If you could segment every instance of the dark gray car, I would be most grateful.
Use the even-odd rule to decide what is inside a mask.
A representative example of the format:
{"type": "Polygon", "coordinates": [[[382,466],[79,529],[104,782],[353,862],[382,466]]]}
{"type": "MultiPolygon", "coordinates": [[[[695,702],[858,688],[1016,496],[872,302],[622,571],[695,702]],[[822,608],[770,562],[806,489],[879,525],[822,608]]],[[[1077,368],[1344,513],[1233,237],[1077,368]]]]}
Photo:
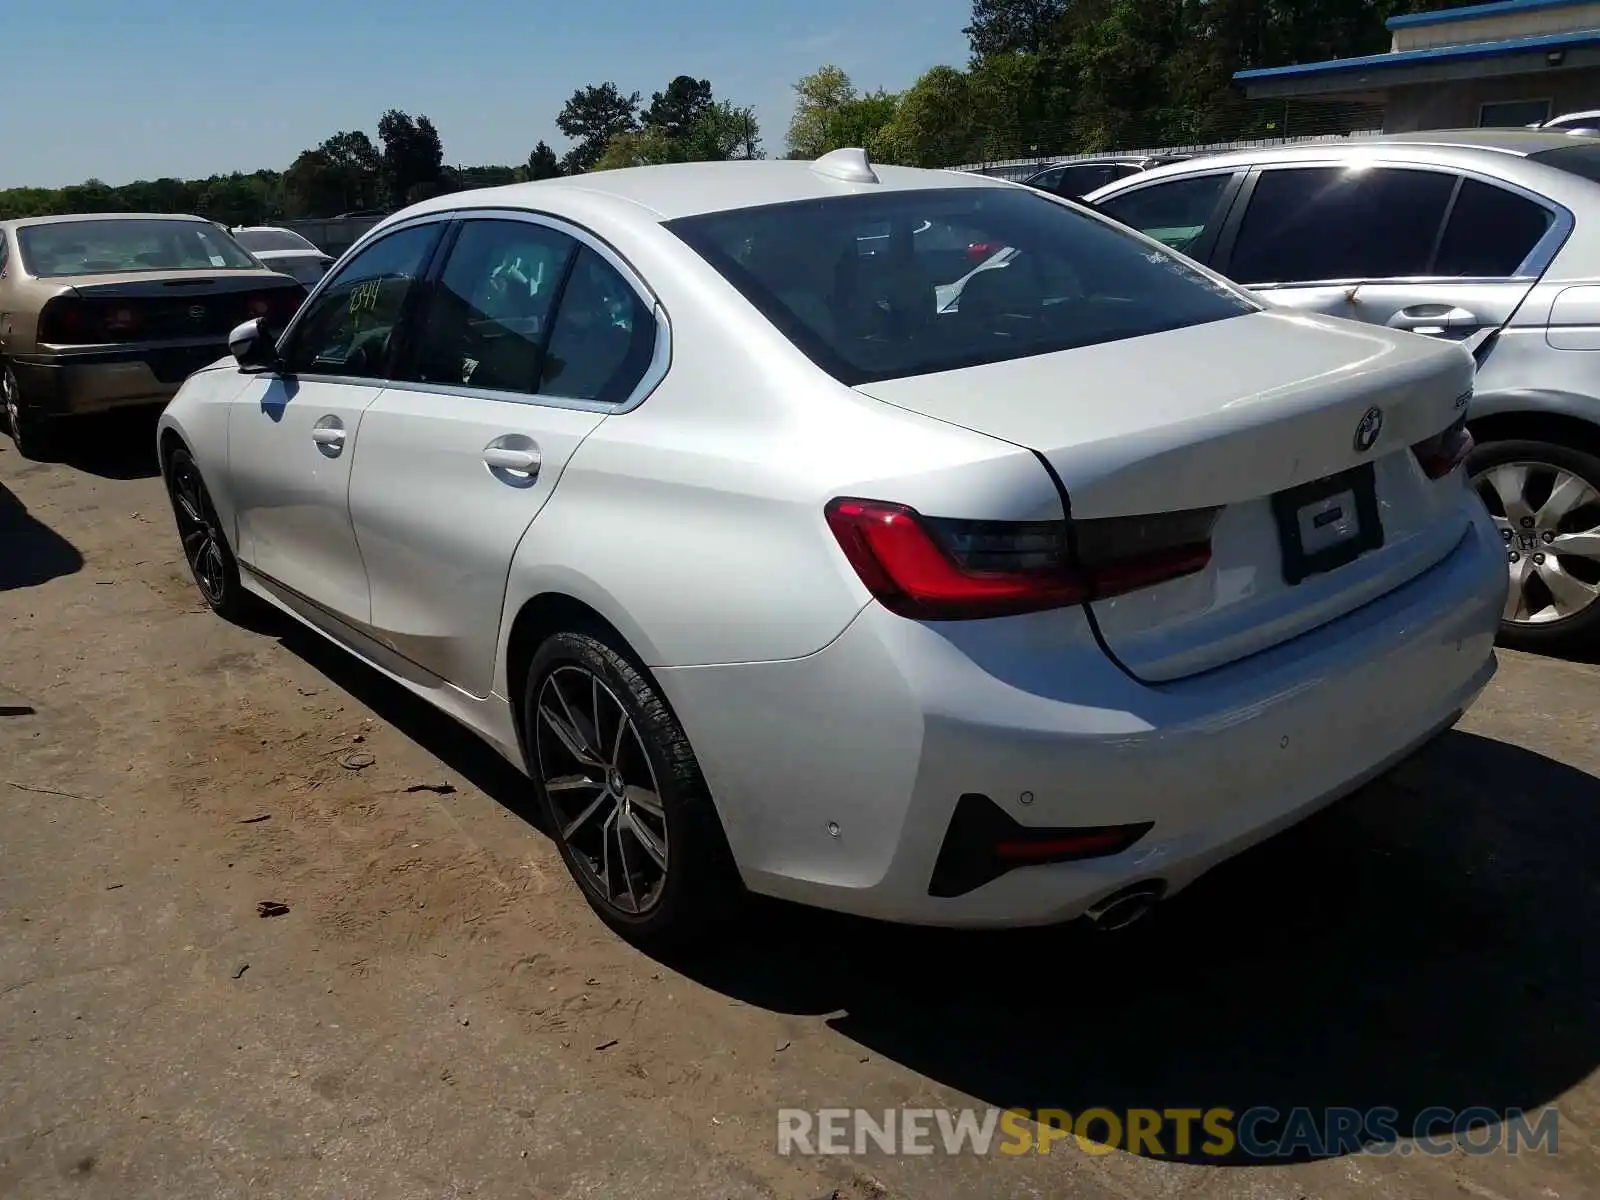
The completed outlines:
{"type": "Polygon", "coordinates": [[[1190,155],[1140,156],[1135,155],[1073,160],[1055,163],[1021,180],[1023,184],[1076,200],[1114,181],[1124,179],[1164,165],[1189,160],[1190,155]]]}
{"type": "Polygon", "coordinates": [[[1272,303],[1460,341],[1480,364],[1468,422],[1477,446],[1467,466],[1506,543],[1510,584],[1501,633],[1505,645],[1567,654],[1600,639],[1600,138],[1554,131],[1488,129],[1418,133],[1220,154],[1122,179],[1092,193],[1084,202],[1243,283],[1272,303]]]}

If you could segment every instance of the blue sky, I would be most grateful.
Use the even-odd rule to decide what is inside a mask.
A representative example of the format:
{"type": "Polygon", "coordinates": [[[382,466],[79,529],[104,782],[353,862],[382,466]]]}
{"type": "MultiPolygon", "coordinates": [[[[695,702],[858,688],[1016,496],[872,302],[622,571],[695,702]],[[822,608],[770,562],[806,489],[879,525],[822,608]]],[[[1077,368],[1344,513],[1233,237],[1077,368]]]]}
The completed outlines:
{"type": "Polygon", "coordinates": [[[430,115],[441,132],[447,162],[464,165],[521,162],[540,137],[563,149],[553,118],[575,87],[607,80],[647,97],[678,73],[711,80],[717,96],[756,107],[769,154],[781,153],[796,78],[830,61],[844,68],[860,88],[902,89],[934,64],[965,65],[970,0],[587,0],[399,0],[351,5],[332,0],[275,0],[269,3],[184,0],[2,0],[5,51],[0,87],[0,186],[62,186],[95,177],[116,185],[136,179],[286,167],[297,153],[341,129],[362,128],[375,137],[377,116],[389,107],[430,115]]]}

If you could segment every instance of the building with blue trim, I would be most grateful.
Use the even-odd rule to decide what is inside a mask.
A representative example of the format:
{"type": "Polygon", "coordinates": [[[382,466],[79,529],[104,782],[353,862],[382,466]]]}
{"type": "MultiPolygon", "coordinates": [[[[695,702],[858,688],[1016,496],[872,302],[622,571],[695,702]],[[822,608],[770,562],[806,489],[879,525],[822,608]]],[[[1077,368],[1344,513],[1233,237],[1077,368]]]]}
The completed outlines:
{"type": "Polygon", "coordinates": [[[1465,127],[1526,125],[1571,112],[1600,109],[1600,0],[1498,0],[1454,9],[1395,17],[1386,22],[1393,38],[1390,53],[1242,71],[1233,76],[1250,98],[1321,99],[1384,104],[1385,132],[1465,127]]]}

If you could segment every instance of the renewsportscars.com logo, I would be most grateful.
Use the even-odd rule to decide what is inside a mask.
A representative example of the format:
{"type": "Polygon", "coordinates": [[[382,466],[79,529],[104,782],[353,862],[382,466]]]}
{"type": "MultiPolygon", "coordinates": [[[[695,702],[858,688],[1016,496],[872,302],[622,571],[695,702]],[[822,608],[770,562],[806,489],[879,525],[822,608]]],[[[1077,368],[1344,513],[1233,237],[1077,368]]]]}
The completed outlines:
{"type": "Polygon", "coordinates": [[[1049,1154],[1054,1149],[1104,1155],[1119,1150],[1154,1158],[1274,1159],[1354,1155],[1518,1154],[1528,1151],[1558,1152],[1559,1112],[1550,1107],[1530,1116],[1519,1109],[1429,1107],[1404,1123],[1395,1108],[1295,1108],[1285,1111],[1263,1106],[1237,1111],[1223,1107],[1113,1110],[1093,1107],[1076,1114],[1057,1109],[779,1109],[777,1120],[777,1147],[779,1155],[990,1155],[1049,1154]]]}

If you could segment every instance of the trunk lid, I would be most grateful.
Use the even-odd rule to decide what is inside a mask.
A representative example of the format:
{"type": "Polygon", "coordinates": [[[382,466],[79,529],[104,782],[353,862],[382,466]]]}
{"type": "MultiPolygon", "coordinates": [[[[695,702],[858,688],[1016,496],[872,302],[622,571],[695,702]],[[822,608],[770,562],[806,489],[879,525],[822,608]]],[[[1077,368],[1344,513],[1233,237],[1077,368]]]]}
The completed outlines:
{"type": "Polygon", "coordinates": [[[191,270],[63,279],[62,296],[78,300],[73,343],[102,344],[226,338],[233,328],[254,316],[267,316],[284,325],[307,293],[303,283],[271,269],[208,272],[191,270]]]}
{"type": "Polygon", "coordinates": [[[1316,627],[1400,585],[1448,555],[1468,526],[1460,479],[1432,481],[1420,469],[1410,448],[1460,417],[1472,384],[1473,359],[1458,346],[1333,318],[1269,311],[1155,335],[948,372],[865,384],[859,390],[880,400],[998,437],[1041,453],[1062,480],[1074,520],[1136,516],[1217,506],[1211,563],[1200,572],[1090,605],[1109,647],[1132,673],[1152,683],[1171,680],[1221,666],[1316,627]],[[1350,561],[1295,579],[1296,542],[1313,552],[1335,532],[1318,523],[1336,508],[1341,529],[1354,519],[1359,539],[1381,526],[1381,541],[1350,561]],[[1370,446],[1357,433],[1372,408],[1381,414],[1370,446]],[[1277,506],[1273,496],[1303,487],[1305,493],[1277,506]],[[1298,536],[1279,525],[1307,522],[1298,536]]]}

